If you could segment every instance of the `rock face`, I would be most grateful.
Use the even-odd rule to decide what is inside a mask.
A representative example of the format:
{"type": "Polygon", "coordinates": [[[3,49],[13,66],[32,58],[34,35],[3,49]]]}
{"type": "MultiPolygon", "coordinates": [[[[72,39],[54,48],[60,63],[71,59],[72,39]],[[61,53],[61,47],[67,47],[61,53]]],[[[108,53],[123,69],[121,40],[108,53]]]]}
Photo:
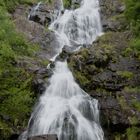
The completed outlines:
{"type": "MultiPolygon", "coordinates": [[[[88,92],[92,97],[98,99],[100,105],[101,119],[100,117],[101,123],[104,129],[106,139],[115,140],[117,136],[116,135],[118,132],[121,140],[127,140],[128,138],[126,132],[134,127],[136,128],[140,126],[140,111],[139,107],[140,97],[139,98],[140,90],[139,86],[140,82],[140,62],[137,56],[133,50],[129,47],[128,40],[131,40],[132,36],[132,32],[128,31],[127,23],[124,17],[124,13],[125,7],[121,1],[117,0],[112,1],[108,0],[104,1],[100,0],[101,9],[101,17],[104,31],[105,31],[104,35],[100,37],[94,42],[92,46],[86,49],[82,49],[75,53],[70,55],[68,53],[69,58],[68,59],[69,66],[73,72],[74,76],[76,80],[84,90],[88,92]]],[[[139,136],[138,131],[136,134],[138,138],[139,136]]]]}
{"type": "MultiPolygon", "coordinates": [[[[24,5],[19,5],[15,10],[13,14],[12,13],[12,17],[16,26],[17,31],[23,34],[28,41],[32,43],[38,44],[40,47],[37,54],[36,53],[36,58],[32,59],[28,58],[24,58],[20,59],[19,60],[17,63],[18,66],[26,68],[29,72],[34,74],[35,76],[34,80],[33,81],[33,86],[32,86],[36,94],[34,95],[37,96],[43,93],[48,83],[47,84],[46,79],[52,75],[52,73],[51,69],[47,69],[47,65],[49,64],[49,60],[55,53],[55,49],[52,47],[55,46],[57,47],[57,43],[58,44],[55,38],[55,36],[53,32],[46,29],[48,27],[42,26],[44,25],[37,22],[39,21],[32,21],[28,19],[29,11],[31,8],[30,6],[24,5]]],[[[40,13],[36,13],[36,14],[40,14],[41,17],[42,15],[42,11],[44,15],[45,16],[49,14],[51,17],[51,12],[55,9],[59,8],[59,5],[55,4],[59,1],[55,1],[54,4],[50,5],[42,4],[40,9],[40,13]],[[44,7],[44,11],[43,9],[44,7]],[[45,10],[46,8],[46,12],[45,10]]],[[[35,5],[31,7],[33,7],[37,6],[35,5]]],[[[47,20],[46,22],[49,24],[47,20]]]]}
{"type": "Polygon", "coordinates": [[[128,57],[123,55],[126,50],[127,46],[127,39],[123,38],[123,42],[121,38],[121,33],[120,33],[120,38],[118,37],[114,40],[119,42],[120,44],[113,42],[113,38],[116,38],[116,34],[112,33],[108,33],[111,35],[105,35],[100,38],[93,46],[87,49],[83,49],[76,53],[71,55],[68,60],[69,62],[69,66],[73,72],[74,76],[76,80],[84,90],[88,92],[92,97],[98,99],[100,105],[101,117],[101,123],[105,131],[105,136],[110,140],[114,140],[115,133],[125,133],[126,129],[130,126],[140,126],[140,114],[138,105],[140,101],[140,97],[139,96],[140,92],[139,88],[140,80],[140,62],[137,58],[132,55],[128,57]],[[123,43],[123,47],[121,46],[123,43]]]}
{"type": "Polygon", "coordinates": [[[120,31],[125,28],[126,28],[127,24],[126,22],[125,21],[124,23],[125,19],[122,13],[125,11],[125,7],[124,3],[118,0],[112,0],[114,1],[108,0],[100,0],[100,4],[101,10],[100,9],[101,14],[101,18],[104,31],[120,31]]]}
{"type": "Polygon", "coordinates": [[[41,2],[37,4],[30,8],[30,11],[28,16],[29,20],[31,20],[45,26],[50,24],[51,22],[52,20],[53,22],[55,15],[56,17],[58,13],[58,9],[59,10],[61,9],[61,5],[60,0],[53,0],[53,1],[45,3],[41,3],[41,2]]]}
{"type": "Polygon", "coordinates": [[[41,136],[37,136],[29,138],[27,139],[30,140],[58,140],[57,135],[43,135],[41,136]]]}
{"type": "Polygon", "coordinates": [[[51,12],[47,5],[48,4],[39,4],[38,8],[36,9],[37,6],[36,6],[30,9],[32,10],[30,11],[28,16],[29,20],[31,20],[35,22],[40,23],[42,25],[50,24],[51,20],[51,12]]]}
{"type": "MultiPolygon", "coordinates": [[[[127,31],[128,27],[127,23],[124,17],[124,13],[125,8],[124,3],[119,0],[100,0],[101,9],[101,17],[103,28],[105,34],[94,42],[91,47],[82,49],[75,53],[71,55],[71,51],[64,48],[62,53],[57,59],[61,60],[68,59],[69,66],[73,73],[76,80],[84,90],[88,92],[92,97],[98,99],[100,104],[101,118],[101,122],[104,129],[105,134],[106,138],[110,140],[114,140],[116,133],[120,133],[124,135],[121,140],[127,140],[126,133],[127,129],[131,127],[136,127],[140,126],[140,110],[139,106],[140,98],[140,62],[137,57],[137,54],[129,47],[128,40],[130,40],[132,35],[130,31],[127,31]]],[[[57,0],[54,0],[54,3],[50,6],[42,4],[36,14],[31,13],[30,22],[28,19],[26,13],[29,13],[29,9],[32,7],[26,7],[22,5],[16,8],[14,13],[13,18],[16,25],[18,31],[23,33],[30,42],[38,43],[41,47],[39,53],[37,54],[37,58],[44,60],[51,58],[55,53],[54,45],[57,49],[58,44],[54,34],[52,31],[49,31],[43,26],[49,24],[52,18],[51,14],[54,8],[56,9],[60,8],[60,5],[57,5],[57,0]]],[[[34,79],[33,86],[36,92],[37,93],[41,93],[45,90],[46,84],[44,80],[45,78],[49,77],[52,73],[51,69],[48,70],[45,66],[43,67],[38,63],[33,60],[24,59],[18,63],[23,66],[30,64],[34,64],[30,66],[28,70],[32,71],[38,78],[34,79]]],[[[56,140],[56,137],[50,138],[47,136],[30,138],[29,140],[56,140]]],[[[74,0],[74,2],[79,4],[81,0],[74,0]]]]}

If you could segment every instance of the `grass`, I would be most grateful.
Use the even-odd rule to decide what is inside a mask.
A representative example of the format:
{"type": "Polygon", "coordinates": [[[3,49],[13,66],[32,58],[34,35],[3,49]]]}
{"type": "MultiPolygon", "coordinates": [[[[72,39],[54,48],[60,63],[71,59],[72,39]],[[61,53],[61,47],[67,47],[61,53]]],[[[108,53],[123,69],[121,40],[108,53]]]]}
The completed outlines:
{"type": "Polygon", "coordinates": [[[135,76],[134,75],[132,72],[128,71],[117,71],[117,74],[123,78],[131,80],[129,79],[131,79],[135,76]]]}

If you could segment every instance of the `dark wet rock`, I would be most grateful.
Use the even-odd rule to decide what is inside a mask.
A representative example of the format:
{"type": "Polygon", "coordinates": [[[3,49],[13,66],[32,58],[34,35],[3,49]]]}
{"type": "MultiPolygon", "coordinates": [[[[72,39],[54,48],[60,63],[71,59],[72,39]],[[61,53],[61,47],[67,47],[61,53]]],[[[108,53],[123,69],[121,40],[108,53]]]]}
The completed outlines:
{"type": "Polygon", "coordinates": [[[27,139],[30,140],[58,140],[57,135],[55,135],[51,134],[53,135],[49,135],[35,136],[27,139]]]}
{"type": "Polygon", "coordinates": [[[30,8],[28,11],[28,16],[29,20],[31,20],[44,26],[46,26],[50,24],[54,19],[57,16],[58,12],[61,8],[60,0],[54,0],[49,3],[49,2],[44,3],[46,2],[42,2],[39,4],[40,3],[36,4],[35,4],[31,7],[30,8]]]}
{"type": "Polygon", "coordinates": [[[35,10],[35,6],[31,8],[30,12],[29,13],[29,20],[31,20],[35,22],[40,23],[40,24],[45,26],[46,24],[50,24],[51,23],[52,15],[50,9],[47,4],[40,4],[38,8],[38,9],[35,10]]]}
{"type": "Polygon", "coordinates": [[[19,135],[18,134],[14,134],[8,139],[11,140],[18,140],[19,135]]]}
{"type": "Polygon", "coordinates": [[[35,93],[40,94],[41,94],[45,91],[46,87],[46,84],[45,83],[47,82],[42,79],[35,79],[33,82],[33,86],[35,93]]]}
{"type": "Polygon", "coordinates": [[[100,0],[100,4],[101,8],[100,7],[101,18],[103,29],[105,32],[108,31],[117,31],[124,30],[128,26],[126,21],[123,15],[124,10],[125,12],[125,6],[123,2],[118,0],[111,1],[109,0],[103,1],[105,0],[100,0]],[[120,15],[121,13],[122,15],[120,15]]]}

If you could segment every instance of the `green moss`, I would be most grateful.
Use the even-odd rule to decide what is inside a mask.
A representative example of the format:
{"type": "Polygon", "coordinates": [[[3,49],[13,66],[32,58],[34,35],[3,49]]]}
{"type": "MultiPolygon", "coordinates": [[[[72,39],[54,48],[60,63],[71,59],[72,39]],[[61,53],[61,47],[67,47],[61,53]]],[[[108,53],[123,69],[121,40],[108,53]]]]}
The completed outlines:
{"type": "Polygon", "coordinates": [[[128,86],[124,88],[124,91],[128,92],[132,94],[133,93],[139,93],[140,91],[140,87],[130,87],[128,86]]]}
{"type": "Polygon", "coordinates": [[[9,12],[13,12],[16,6],[20,4],[28,4],[29,5],[40,2],[40,1],[48,3],[52,4],[51,3],[54,1],[52,0],[0,0],[0,6],[1,6],[9,11],[9,12]]]}
{"type": "Polygon", "coordinates": [[[130,43],[130,45],[132,48],[137,50],[140,51],[140,39],[138,38],[133,39],[130,43]]]}
{"type": "Polygon", "coordinates": [[[140,135],[139,132],[140,134],[140,129],[136,127],[131,127],[129,128],[128,128],[126,133],[127,135],[127,139],[130,140],[138,140],[138,139],[140,135]]]}
{"type": "Polygon", "coordinates": [[[88,58],[89,54],[89,50],[87,49],[83,49],[80,53],[81,57],[85,58],[83,59],[88,58]]]}
{"type": "Polygon", "coordinates": [[[134,99],[133,101],[132,99],[132,106],[138,111],[140,111],[140,101],[134,99]]]}
{"type": "Polygon", "coordinates": [[[63,0],[64,7],[67,9],[69,9],[71,7],[72,1],[70,0],[63,0]]]}
{"type": "Polygon", "coordinates": [[[112,35],[112,32],[108,32],[106,33],[101,36],[99,41],[104,42],[108,41],[108,39],[109,41],[112,35]]]}
{"type": "Polygon", "coordinates": [[[120,134],[116,134],[115,136],[115,140],[121,140],[121,135],[120,134]]]}
{"type": "Polygon", "coordinates": [[[137,117],[135,116],[131,117],[129,117],[130,124],[133,125],[137,125],[139,122],[137,117]]]}
{"type": "Polygon", "coordinates": [[[47,60],[42,60],[41,63],[42,66],[47,66],[49,63],[49,61],[47,60]]]}
{"type": "Polygon", "coordinates": [[[122,53],[123,56],[128,57],[134,52],[134,49],[130,48],[132,47],[127,47],[122,53]]]}
{"type": "Polygon", "coordinates": [[[85,86],[90,82],[84,74],[78,71],[77,70],[74,74],[74,78],[75,76],[76,80],[78,80],[78,81],[81,86],[85,86]]]}
{"type": "Polygon", "coordinates": [[[117,74],[123,78],[130,79],[131,79],[135,76],[134,75],[132,72],[128,71],[118,71],[117,74]]]}
{"type": "Polygon", "coordinates": [[[123,18],[124,20],[125,16],[124,13],[120,13],[122,14],[116,15],[111,17],[111,20],[116,21],[120,19],[121,18],[123,18]]]}
{"type": "Polygon", "coordinates": [[[134,32],[136,35],[136,36],[140,36],[140,31],[139,33],[140,29],[140,13],[139,15],[140,9],[140,1],[138,0],[125,0],[126,8],[125,15],[131,26],[131,28],[134,32]]]}
{"type": "Polygon", "coordinates": [[[130,110],[130,108],[126,102],[125,98],[122,96],[118,97],[117,98],[117,99],[123,110],[130,110]]]}
{"type": "MultiPolygon", "coordinates": [[[[134,33],[133,38],[130,42],[130,46],[134,49],[137,49],[135,50],[140,51],[140,31],[139,33],[140,29],[140,13],[139,15],[140,9],[140,1],[138,0],[125,0],[126,8],[125,15],[128,22],[130,26],[130,28],[133,32],[134,33]]],[[[138,53],[139,56],[137,57],[140,57],[140,53],[138,53]]]]}

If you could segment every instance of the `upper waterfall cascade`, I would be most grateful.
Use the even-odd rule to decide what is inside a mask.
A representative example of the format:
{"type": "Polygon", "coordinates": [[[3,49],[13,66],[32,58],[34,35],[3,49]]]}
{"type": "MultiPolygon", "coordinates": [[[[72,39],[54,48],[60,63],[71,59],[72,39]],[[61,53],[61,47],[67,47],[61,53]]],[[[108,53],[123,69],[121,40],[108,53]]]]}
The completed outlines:
{"type": "MultiPolygon", "coordinates": [[[[90,97],[87,93],[83,91],[75,81],[73,76],[70,70],[68,68],[66,60],[65,62],[56,62],[55,65],[54,73],[49,80],[50,84],[46,89],[45,93],[40,97],[39,101],[34,110],[29,121],[28,130],[24,134],[25,138],[38,135],[49,134],[57,134],[59,140],[104,140],[104,135],[102,129],[99,122],[99,118],[98,101],[90,97]]],[[[56,56],[60,53],[65,45],[68,47],[73,47],[73,44],[87,45],[92,43],[96,38],[98,36],[102,33],[100,20],[99,9],[99,4],[98,0],[85,0],[81,1],[81,5],[80,8],[73,10],[66,10],[62,12],[64,10],[62,0],[61,1],[62,5],[59,13],[56,19],[52,23],[49,28],[54,31],[58,39],[59,45],[57,49],[57,54],[51,60],[55,60],[56,56]]],[[[24,140],[24,138],[21,139],[24,140]]]]}
{"type": "Polygon", "coordinates": [[[92,43],[96,38],[98,36],[102,35],[102,29],[100,19],[99,8],[99,4],[98,0],[83,0],[82,2],[81,0],[81,4],[80,8],[73,10],[65,10],[63,14],[63,9],[64,9],[62,5],[60,9],[60,14],[58,15],[56,19],[49,27],[50,30],[54,31],[57,37],[59,44],[55,49],[57,49],[57,54],[51,59],[54,60],[55,60],[56,56],[61,52],[63,47],[66,46],[70,47],[74,50],[76,49],[76,50],[78,49],[74,47],[72,46],[87,45],[92,44],[92,43]]]}

